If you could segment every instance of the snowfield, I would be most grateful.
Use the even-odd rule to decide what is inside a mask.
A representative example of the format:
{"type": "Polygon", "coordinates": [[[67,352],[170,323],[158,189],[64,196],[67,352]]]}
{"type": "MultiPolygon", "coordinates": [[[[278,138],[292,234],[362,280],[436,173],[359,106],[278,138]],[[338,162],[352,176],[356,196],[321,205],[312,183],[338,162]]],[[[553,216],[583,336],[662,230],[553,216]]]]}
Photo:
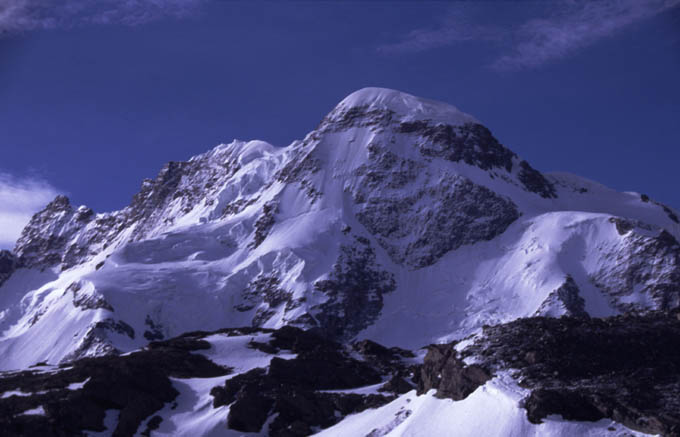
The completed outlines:
{"type": "Polygon", "coordinates": [[[415,391],[404,394],[389,404],[374,410],[368,410],[346,418],[334,426],[314,435],[321,437],[348,436],[395,437],[399,436],[410,437],[443,436],[454,435],[458,436],[513,437],[562,437],[583,436],[594,437],[605,436],[618,437],[643,436],[647,435],[630,430],[610,420],[602,420],[598,422],[571,422],[563,420],[560,416],[551,417],[542,424],[532,424],[527,419],[525,410],[520,407],[520,403],[526,392],[519,388],[509,375],[499,375],[475,391],[463,401],[453,401],[449,399],[436,399],[433,390],[424,395],[417,396],[415,391]]]}

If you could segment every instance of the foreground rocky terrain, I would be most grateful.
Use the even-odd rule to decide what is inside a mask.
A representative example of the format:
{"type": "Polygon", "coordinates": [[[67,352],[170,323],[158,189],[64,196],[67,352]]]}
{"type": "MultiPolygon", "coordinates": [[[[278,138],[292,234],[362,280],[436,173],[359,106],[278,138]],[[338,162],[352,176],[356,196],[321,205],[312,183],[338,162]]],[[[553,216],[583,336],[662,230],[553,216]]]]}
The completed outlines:
{"type": "MultiPolygon", "coordinates": [[[[82,359],[55,367],[40,364],[27,371],[0,374],[0,425],[5,435],[28,436],[71,436],[106,431],[112,436],[169,435],[185,430],[172,423],[174,412],[190,411],[198,418],[213,410],[218,420],[213,420],[210,435],[236,435],[240,432],[281,436],[308,436],[331,426],[341,436],[345,417],[368,410],[377,410],[404,397],[425,396],[462,402],[498,375],[509,373],[517,386],[527,390],[520,403],[527,426],[536,426],[558,414],[565,420],[579,422],[613,421],[638,432],[668,436],[680,436],[680,312],[620,316],[603,319],[534,317],[489,327],[475,337],[456,343],[430,345],[419,351],[388,348],[367,340],[344,345],[326,339],[318,332],[289,327],[274,330],[251,328],[189,333],[170,340],[151,343],[147,348],[126,355],[82,359]],[[180,386],[183,382],[193,386],[195,396],[190,397],[180,386]]],[[[385,435],[409,424],[410,410],[403,410],[400,421],[385,433],[366,428],[362,435],[385,435]]],[[[610,423],[608,432],[620,429],[610,423]]]]}

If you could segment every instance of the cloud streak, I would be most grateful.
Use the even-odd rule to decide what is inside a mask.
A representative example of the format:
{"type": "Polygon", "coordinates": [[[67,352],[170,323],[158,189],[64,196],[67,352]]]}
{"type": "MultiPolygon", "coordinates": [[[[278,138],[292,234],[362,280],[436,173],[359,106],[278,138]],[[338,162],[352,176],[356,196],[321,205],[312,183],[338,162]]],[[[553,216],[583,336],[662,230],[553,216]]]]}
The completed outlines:
{"type": "MultiPolygon", "coordinates": [[[[401,41],[380,47],[380,52],[391,53],[418,52],[470,41],[485,41],[493,43],[501,52],[491,64],[492,69],[510,71],[530,69],[570,56],[608,37],[613,36],[638,22],[648,19],[680,5],[680,0],[596,0],[592,1],[566,0],[565,1],[544,3],[542,8],[535,8],[535,3],[525,4],[543,12],[514,25],[481,25],[464,18],[466,11],[453,20],[447,19],[439,27],[428,29],[420,29],[409,32],[401,41]]],[[[490,5],[477,2],[478,7],[484,8],[490,5]]],[[[522,3],[512,3],[518,7],[522,3]]]]}
{"type": "Polygon", "coordinates": [[[612,1],[594,1],[574,3],[563,12],[553,17],[530,20],[520,27],[516,36],[517,42],[508,54],[502,56],[492,65],[498,70],[517,70],[536,67],[551,61],[569,56],[578,51],[594,44],[600,40],[614,35],[631,25],[652,17],[680,4],[680,0],[616,0],[612,1]]]}
{"type": "Polygon", "coordinates": [[[165,18],[183,18],[195,12],[205,0],[11,0],[7,2],[0,2],[0,37],[33,30],[63,28],[68,28],[85,25],[104,24],[118,24],[134,26],[143,24],[165,18]]]}
{"type": "Polygon", "coordinates": [[[399,42],[379,47],[379,51],[387,53],[396,53],[419,52],[468,41],[498,41],[501,37],[497,28],[475,24],[463,13],[458,13],[447,16],[442,25],[434,29],[417,29],[410,32],[399,42]]]}
{"type": "Polygon", "coordinates": [[[12,249],[23,228],[28,222],[34,213],[41,209],[60,192],[44,180],[32,178],[19,179],[4,173],[0,173],[0,249],[12,249]]]}

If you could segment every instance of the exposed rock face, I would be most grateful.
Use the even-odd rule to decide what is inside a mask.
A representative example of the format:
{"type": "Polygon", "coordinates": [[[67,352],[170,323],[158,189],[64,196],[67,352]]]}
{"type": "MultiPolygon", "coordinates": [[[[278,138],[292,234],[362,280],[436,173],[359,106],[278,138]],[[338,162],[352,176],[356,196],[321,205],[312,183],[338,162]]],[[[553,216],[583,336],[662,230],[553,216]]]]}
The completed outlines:
{"type": "Polygon", "coordinates": [[[612,217],[611,221],[623,240],[616,246],[608,248],[606,261],[599,270],[592,275],[591,279],[595,285],[614,298],[615,305],[622,311],[634,311],[637,303],[626,297],[638,290],[643,290],[652,301],[655,309],[667,310],[680,307],[680,243],[667,231],[636,221],[612,217]]]}
{"type": "Polygon", "coordinates": [[[72,293],[73,297],[72,303],[76,308],[80,308],[86,310],[104,309],[113,312],[114,310],[112,306],[107,302],[103,296],[99,295],[93,287],[84,288],[82,283],[79,281],[75,281],[65,290],[72,293]]]}
{"type": "MultiPolygon", "coordinates": [[[[218,365],[196,352],[211,349],[211,344],[204,339],[213,333],[198,332],[161,342],[151,342],[148,348],[128,355],[82,359],[48,372],[30,371],[0,375],[0,393],[24,392],[0,397],[0,429],[14,436],[81,436],[86,431],[104,431],[104,418],[106,410],[120,410],[119,419],[113,431],[114,436],[150,435],[165,420],[158,413],[164,405],[171,404],[179,395],[170,378],[209,378],[231,374],[234,370],[218,365]],[[27,415],[22,412],[43,407],[44,415],[27,415]]],[[[331,426],[347,415],[383,405],[393,399],[405,386],[393,383],[394,378],[384,385],[381,393],[366,395],[336,392],[380,383],[392,376],[398,376],[409,389],[413,386],[403,378],[414,372],[402,359],[413,354],[396,348],[388,349],[376,344],[363,342],[350,350],[313,332],[287,327],[276,331],[247,328],[223,330],[217,333],[228,337],[272,333],[268,343],[250,342],[247,347],[272,355],[283,351],[295,355],[287,360],[274,356],[266,367],[259,367],[231,377],[225,384],[212,388],[213,406],[230,405],[226,426],[237,431],[261,432],[268,418],[276,416],[264,430],[271,436],[307,436],[315,429],[331,426]]]]}
{"type": "Polygon", "coordinates": [[[130,206],[125,209],[124,226],[135,226],[131,237],[132,241],[139,241],[160,228],[165,224],[172,223],[177,215],[191,211],[195,206],[203,202],[214,202],[215,189],[239,169],[239,163],[231,156],[229,149],[216,149],[211,153],[205,154],[185,162],[170,162],[163,167],[155,179],[148,179],[143,182],[140,192],[134,196],[130,206]]]}
{"type": "Polygon", "coordinates": [[[565,315],[575,317],[590,317],[585,310],[585,300],[580,296],[578,287],[574,280],[571,276],[567,276],[564,283],[552,292],[537,311],[536,315],[558,316],[565,315]]]}
{"type": "Polygon", "coordinates": [[[14,271],[21,266],[21,262],[12,252],[5,250],[0,250],[0,285],[11,276],[14,271]]]}
{"type": "Polygon", "coordinates": [[[121,242],[119,238],[124,237],[126,241],[139,241],[172,224],[177,217],[187,213],[200,203],[216,202],[217,188],[240,168],[231,155],[232,149],[219,148],[186,162],[170,162],[163,167],[155,179],[146,179],[128,207],[112,213],[96,214],[84,205],[74,210],[66,196],[59,195],[42,210],[34,215],[17,242],[15,252],[26,267],[44,267],[59,265],[65,270],[83,262],[99,253],[110,245],[121,242]]]}
{"type": "MultiPolygon", "coordinates": [[[[368,172],[366,180],[355,194],[357,218],[371,233],[377,236],[380,243],[396,263],[405,264],[412,268],[421,268],[433,264],[448,252],[464,245],[492,239],[506,230],[520,215],[515,205],[509,200],[497,195],[488,189],[460,176],[446,175],[417,190],[407,194],[396,190],[388,194],[371,192],[372,185],[381,175],[375,172],[368,172]]],[[[388,183],[398,188],[401,183],[393,181],[402,173],[391,173],[388,183]]],[[[410,174],[415,174],[417,169],[405,170],[410,174]]],[[[410,167],[401,163],[401,169],[410,167]]]]}
{"type": "Polygon", "coordinates": [[[313,203],[323,194],[313,186],[312,177],[322,169],[322,165],[320,160],[314,156],[313,148],[310,148],[312,138],[318,139],[318,134],[312,133],[305,142],[300,143],[298,150],[293,155],[289,162],[275,175],[276,180],[289,184],[298,184],[304,189],[306,194],[313,203]]]}
{"type": "Polygon", "coordinates": [[[374,109],[367,105],[360,105],[347,108],[339,107],[335,109],[323,119],[317,129],[320,133],[339,132],[354,128],[369,128],[374,129],[386,128],[394,123],[395,113],[394,111],[382,109],[374,109]]]}
{"type": "Polygon", "coordinates": [[[519,165],[520,169],[518,175],[519,180],[523,183],[527,190],[536,193],[545,198],[553,198],[557,197],[555,187],[539,172],[531,167],[527,161],[522,160],[519,165]]]}
{"type": "Polygon", "coordinates": [[[277,202],[268,202],[263,207],[262,214],[255,223],[255,230],[254,239],[250,246],[252,248],[256,248],[264,241],[275,222],[275,215],[277,212],[277,202]]]}
{"type": "Polygon", "coordinates": [[[83,436],[85,431],[105,431],[104,420],[106,410],[120,410],[113,437],[133,436],[143,420],[176,398],[179,394],[168,377],[213,377],[228,374],[230,371],[191,351],[209,348],[211,344],[188,336],[161,343],[151,344],[149,348],[123,357],[112,356],[79,360],[68,367],[51,372],[28,371],[0,376],[0,392],[22,391],[27,395],[16,395],[0,398],[0,427],[6,435],[31,437],[38,436],[83,436]],[[22,412],[41,407],[45,415],[26,415],[22,412]],[[69,384],[84,383],[80,389],[70,389],[69,384]]]}
{"type": "Polygon", "coordinates": [[[484,170],[490,170],[496,168],[502,168],[509,172],[512,170],[514,153],[504,147],[494,138],[489,130],[482,125],[468,123],[461,126],[455,126],[440,124],[433,125],[425,121],[400,123],[400,132],[418,135],[422,138],[423,142],[419,144],[419,150],[424,156],[439,157],[454,162],[462,161],[469,165],[476,166],[484,170]]]}
{"type": "Polygon", "coordinates": [[[396,133],[413,136],[415,145],[423,156],[440,158],[453,162],[461,162],[489,171],[496,169],[502,169],[509,173],[513,171],[513,167],[517,165],[519,179],[526,189],[545,198],[556,198],[555,188],[542,174],[534,169],[525,161],[519,162],[516,154],[503,146],[498,141],[485,126],[475,122],[469,121],[454,125],[428,120],[402,121],[397,113],[388,109],[379,109],[368,105],[347,107],[341,105],[328,115],[316,130],[321,133],[341,132],[353,128],[366,128],[377,133],[389,129],[396,133]]]}
{"type": "Polygon", "coordinates": [[[354,244],[341,247],[340,254],[328,279],[316,282],[314,287],[330,298],[317,308],[316,318],[322,331],[328,336],[335,339],[346,340],[350,339],[376,319],[382,308],[383,300],[383,295],[394,291],[396,284],[392,274],[383,270],[376,260],[375,253],[368,239],[356,236],[354,244]]]}
{"type": "Polygon", "coordinates": [[[135,338],[136,334],[133,328],[123,321],[112,319],[114,318],[106,318],[106,319],[95,322],[90,325],[76,349],[65,357],[61,362],[66,362],[82,358],[88,357],[110,355],[117,355],[121,352],[111,344],[110,337],[113,335],[122,335],[131,339],[135,338]]]}
{"type": "Polygon", "coordinates": [[[296,354],[295,358],[290,359],[272,358],[268,369],[257,368],[229,379],[223,387],[216,387],[211,392],[215,399],[214,406],[231,405],[227,423],[230,428],[246,432],[260,432],[268,417],[276,416],[267,429],[270,436],[301,436],[310,435],[315,427],[325,428],[339,422],[338,413],[342,416],[385,404],[395,397],[388,394],[377,394],[365,395],[322,392],[328,390],[348,389],[380,383],[385,373],[391,370],[402,369],[407,366],[393,360],[391,368],[378,369],[372,361],[360,361],[354,358],[338,344],[324,339],[312,332],[305,332],[295,328],[283,328],[272,333],[272,340],[266,344],[255,344],[251,346],[272,353],[284,349],[296,354]]]}
{"type": "Polygon", "coordinates": [[[482,367],[474,364],[468,366],[459,358],[456,350],[449,344],[428,346],[428,352],[424,360],[418,385],[418,393],[422,394],[432,389],[437,389],[436,396],[440,398],[449,398],[455,400],[464,399],[476,389],[491,378],[489,372],[482,367]]]}
{"type": "Polygon", "coordinates": [[[89,210],[85,210],[81,213],[74,210],[66,196],[59,195],[42,210],[34,215],[29,223],[24,229],[16,244],[15,253],[27,267],[46,266],[57,264],[74,257],[74,253],[79,253],[82,249],[70,243],[72,235],[77,232],[92,218],[89,210]]]}
{"type": "Polygon", "coordinates": [[[653,312],[643,316],[626,315],[602,319],[588,319],[564,317],[559,319],[537,317],[486,328],[483,335],[461,353],[464,357],[476,356],[482,366],[492,373],[502,369],[518,369],[519,384],[532,391],[525,403],[529,420],[535,423],[552,414],[558,414],[568,420],[595,421],[607,417],[638,431],[667,436],[680,436],[680,313],[653,312]]]}

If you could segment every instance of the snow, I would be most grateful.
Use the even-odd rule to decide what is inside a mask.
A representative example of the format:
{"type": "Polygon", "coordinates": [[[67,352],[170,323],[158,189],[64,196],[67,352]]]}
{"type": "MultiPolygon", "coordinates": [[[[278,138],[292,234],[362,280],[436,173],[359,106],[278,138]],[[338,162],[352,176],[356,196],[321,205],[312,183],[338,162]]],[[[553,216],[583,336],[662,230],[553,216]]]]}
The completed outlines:
{"type": "MultiPolygon", "coordinates": [[[[176,400],[151,416],[158,415],[163,418],[159,428],[152,433],[155,436],[184,436],[188,437],[199,436],[212,437],[223,436],[227,437],[244,435],[243,433],[230,430],[226,428],[226,420],[228,413],[228,406],[213,408],[212,403],[213,399],[209,392],[213,387],[224,384],[227,377],[218,377],[214,378],[198,378],[184,379],[172,378],[173,387],[180,393],[176,400]]],[[[143,431],[146,427],[146,421],[140,426],[139,431],[143,431]]]]}
{"type": "Polygon", "coordinates": [[[373,394],[379,394],[381,393],[377,390],[388,381],[384,380],[377,384],[352,389],[334,390],[320,390],[320,392],[327,393],[354,394],[366,395],[373,394]]]}
{"type": "MultiPolygon", "coordinates": [[[[8,391],[4,392],[0,395],[0,399],[4,399],[13,396],[17,396],[22,397],[38,395],[44,394],[50,392],[46,390],[34,392],[26,392],[19,390],[8,391]]],[[[84,381],[79,383],[72,383],[67,386],[66,389],[71,390],[79,390],[83,388],[85,384],[89,381],[90,378],[88,378],[84,381]]]]}
{"type": "Polygon", "coordinates": [[[19,391],[14,390],[16,391],[9,391],[3,392],[1,396],[0,395],[0,399],[3,399],[8,398],[12,396],[20,396],[18,397],[32,396],[34,393],[19,391]]]}
{"type": "MultiPolygon", "coordinates": [[[[230,336],[223,334],[215,334],[204,338],[212,345],[211,349],[194,352],[205,356],[217,364],[233,368],[233,373],[226,376],[211,378],[171,378],[173,385],[180,394],[173,403],[166,405],[163,409],[151,416],[160,415],[163,419],[159,428],[153,432],[153,436],[226,436],[260,435],[256,433],[244,433],[227,429],[226,420],[229,410],[228,406],[212,408],[213,398],[209,391],[214,387],[223,385],[225,381],[237,375],[253,369],[267,367],[274,356],[284,359],[292,359],[296,355],[283,351],[273,356],[247,346],[251,341],[268,342],[271,338],[271,334],[244,335],[230,336]]],[[[144,430],[147,423],[143,423],[138,430],[144,430]]]]}
{"type": "Polygon", "coordinates": [[[455,429],[455,435],[461,437],[530,437],[615,436],[620,437],[645,435],[630,430],[610,420],[603,419],[597,422],[574,422],[566,421],[557,416],[547,417],[542,424],[533,424],[528,421],[525,410],[518,405],[527,392],[518,387],[508,374],[501,374],[480,387],[465,399],[460,401],[436,398],[433,390],[419,397],[412,391],[401,396],[392,402],[377,409],[370,409],[357,414],[348,416],[337,424],[314,435],[321,437],[361,435],[397,437],[438,436],[450,435],[455,429]]]}
{"type": "Polygon", "coordinates": [[[597,317],[618,313],[589,280],[589,275],[597,271],[605,251],[605,245],[620,238],[611,224],[608,215],[576,212],[556,212],[520,218],[502,235],[494,240],[451,252],[435,265],[414,271],[400,272],[397,277],[398,289],[384,298],[384,306],[379,320],[361,334],[361,338],[369,338],[384,344],[415,348],[431,342],[446,342],[462,338],[475,332],[485,324],[496,324],[535,314],[548,295],[563,283],[568,272],[573,276],[579,287],[588,311],[597,317]]]}
{"type": "Polygon", "coordinates": [[[44,406],[40,406],[35,408],[27,410],[19,414],[26,415],[45,415],[45,411],[43,407],[44,406]]]}
{"type": "Polygon", "coordinates": [[[121,410],[111,409],[105,411],[104,423],[105,431],[97,432],[85,430],[84,433],[87,437],[111,437],[118,423],[119,416],[121,410]]]}
{"type": "Polygon", "coordinates": [[[90,379],[89,376],[88,378],[81,382],[76,383],[72,383],[67,386],[67,389],[70,390],[78,390],[82,389],[85,385],[90,379]]]}
{"type": "Polygon", "coordinates": [[[277,354],[268,354],[253,348],[247,346],[252,341],[260,343],[265,343],[270,342],[271,334],[244,335],[238,336],[229,336],[225,334],[214,334],[203,339],[211,344],[211,349],[194,352],[204,356],[217,364],[227,367],[233,368],[234,374],[244,373],[255,368],[260,368],[267,367],[273,357],[285,359],[293,359],[297,355],[283,351],[277,354]]]}
{"type": "Polygon", "coordinates": [[[384,109],[394,111],[403,121],[422,120],[430,120],[436,122],[442,122],[450,124],[479,123],[475,118],[462,112],[453,106],[443,103],[418,97],[402,92],[390,89],[373,87],[367,87],[354,92],[341,101],[337,108],[343,109],[366,106],[369,110],[378,109],[384,109]]]}

